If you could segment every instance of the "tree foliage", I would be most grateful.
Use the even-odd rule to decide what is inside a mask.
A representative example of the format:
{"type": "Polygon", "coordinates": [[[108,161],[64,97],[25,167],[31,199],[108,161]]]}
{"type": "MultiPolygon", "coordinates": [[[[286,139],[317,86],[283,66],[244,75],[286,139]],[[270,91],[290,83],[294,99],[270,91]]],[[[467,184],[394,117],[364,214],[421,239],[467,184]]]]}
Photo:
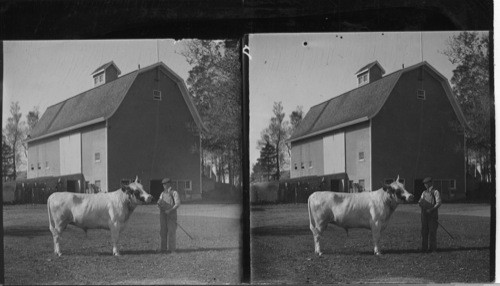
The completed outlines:
{"type": "Polygon", "coordinates": [[[469,150],[469,155],[476,156],[483,164],[490,165],[491,136],[492,108],[492,95],[490,91],[490,81],[489,72],[490,68],[489,41],[489,35],[475,32],[463,32],[459,34],[451,37],[447,41],[447,49],[442,52],[448,57],[450,62],[456,65],[451,82],[453,91],[471,129],[466,131],[466,139],[469,150]]]}
{"type": "Polygon", "coordinates": [[[266,144],[262,147],[260,152],[260,156],[257,160],[257,162],[253,167],[253,176],[252,181],[270,181],[275,179],[277,174],[276,163],[276,151],[274,147],[270,142],[266,142],[266,144]]]}
{"type": "Polygon", "coordinates": [[[190,94],[208,131],[202,134],[202,147],[204,151],[204,165],[209,161],[216,166],[218,175],[223,182],[227,175],[230,183],[236,185],[241,173],[242,152],[241,147],[242,132],[241,125],[241,74],[238,47],[238,42],[229,40],[223,41],[197,40],[183,41],[183,49],[180,53],[192,67],[187,82],[190,94]]]}
{"type": "Polygon", "coordinates": [[[12,149],[13,157],[14,179],[16,178],[16,174],[15,174],[23,163],[22,153],[23,146],[22,144],[26,134],[25,123],[24,121],[21,121],[22,115],[20,111],[20,107],[18,102],[12,102],[10,108],[10,117],[8,117],[6,126],[3,131],[3,135],[5,136],[5,141],[8,146],[12,149]]]}
{"type": "Polygon", "coordinates": [[[289,133],[289,122],[285,118],[285,114],[283,110],[282,102],[274,102],[273,109],[273,115],[270,120],[268,127],[261,132],[261,138],[258,142],[259,147],[262,148],[266,146],[266,144],[270,144],[274,147],[276,160],[275,162],[276,166],[275,171],[276,172],[275,176],[276,180],[280,180],[280,172],[286,168],[287,162],[287,147],[284,140],[288,139],[289,133]]]}
{"type": "Polygon", "coordinates": [[[14,180],[15,178],[15,172],[14,159],[13,152],[11,146],[7,144],[5,135],[2,135],[2,175],[3,181],[7,181],[14,180]]]}
{"type": "MultiPolygon", "coordinates": [[[[25,132],[26,138],[30,138],[29,137],[33,129],[38,122],[39,120],[39,110],[38,106],[34,106],[33,110],[29,111],[27,115],[26,116],[26,123],[27,123],[25,132]]],[[[27,154],[28,148],[27,144],[24,140],[23,142],[23,146],[26,158],[27,158],[27,154]]]]}

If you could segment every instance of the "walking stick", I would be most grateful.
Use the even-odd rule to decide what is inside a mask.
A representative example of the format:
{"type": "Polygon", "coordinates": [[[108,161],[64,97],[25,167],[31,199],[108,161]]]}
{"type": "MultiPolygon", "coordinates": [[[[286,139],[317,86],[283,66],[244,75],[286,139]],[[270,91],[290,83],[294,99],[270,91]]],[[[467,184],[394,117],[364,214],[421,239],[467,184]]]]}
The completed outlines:
{"type": "Polygon", "coordinates": [[[440,221],[437,221],[438,225],[442,227],[445,232],[453,239],[455,238],[444,228],[445,227],[438,222],[440,221]]]}
{"type": "Polygon", "coordinates": [[[184,231],[184,232],[191,240],[195,240],[188,234],[190,233],[186,233],[188,232],[183,228],[182,227],[179,223],[176,222],[177,226],[183,231],[184,231]]]}

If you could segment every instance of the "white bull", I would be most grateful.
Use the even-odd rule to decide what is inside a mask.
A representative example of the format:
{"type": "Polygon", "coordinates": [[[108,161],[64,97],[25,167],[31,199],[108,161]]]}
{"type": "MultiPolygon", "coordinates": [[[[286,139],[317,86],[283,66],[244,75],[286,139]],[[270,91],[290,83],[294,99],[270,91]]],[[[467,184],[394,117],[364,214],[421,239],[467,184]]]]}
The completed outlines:
{"type": "Polygon", "coordinates": [[[321,235],[329,223],[331,223],[343,228],[347,231],[351,228],[362,228],[371,229],[374,247],[374,252],[377,256],[381,254],[378,244],[381,232],[385,229],[392,214],[400,203],[405,201],[410,202],[413,200],[413,195],[405,190],[404,186],[399,181],[399,175],[397,180],[376,191],[371,192],[353,193],[340,193],[324,191],[311,194],[308,200],[308,204],[310,227],[314,237],[315,251],[318,255],[322,255],[320,244],[321,235]]]}
{"type": "Polygon", "coordinates": [[[113,192],[106,193],[90,194],[63,192],[56,192],[49,196],[47,203],[50,231],[52,232],[54,244],[54,253],[60,257],[61,253],[59,244],[62,232],[70,224],[82,228],[85,232],[89,229],[110,229],[113,247],[113,255],[120,256],[117,244],[119,235],[123,230],[130,216],[133,212],[137,205],[151,202],[152,196],[144,191],[143,187],[138,181],[137,176],[135,181],[113,192]]]}

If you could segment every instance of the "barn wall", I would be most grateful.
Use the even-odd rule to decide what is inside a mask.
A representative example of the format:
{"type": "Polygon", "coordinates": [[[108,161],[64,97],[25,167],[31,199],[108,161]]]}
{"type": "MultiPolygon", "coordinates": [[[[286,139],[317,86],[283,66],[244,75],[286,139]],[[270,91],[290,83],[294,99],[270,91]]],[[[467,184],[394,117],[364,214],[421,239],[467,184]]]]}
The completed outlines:
{"type": "Polygon", "coordinates": [[[85,180],[91,184],[96,184],[97,180],[100,184],[102,191],[109,191],[107,187],[107,163],[106,132],[105,125],[103,122],[102,124],[96,125],[83,130],[81,134],[82,138],[82,172],[85,176],[85,180]],[[96,161],[96,153],[99,153],[99,157],[96,161]]]}
{"type": "Polygon", "coordinates": [[[47,176],[55,176],[60,175],[60,158],[59,160],[60,153],[59,149],[60,147],[58,138],[53,138],[49,139],[43,140],[31,143],[28,143],[28,159],[27,178],[33,178],[47,176]],[[40,169],[38,169],[38,164],[40,164],[40,169]]]}
{"type": "MultiPolygon", "coordinates": [[[[192,193],[201,195],[201,179],[200,140],[199,133],[194,130],[195,123],[177,84],[164,73],[159,71],[159,81],[156,81],[157,69],[139,74],[122,103],[115,113],[108,121],[108,162],[109,178],[108,185],[110,189],[118,188],[122,178],[132,178],[138,175],[146,189],[149,190],[151,180],[160,180],[166,176],[181,183],[192,181],[192,193]],[[153,90],[160,90],[162,95],[162,101],[153,100],[153,90]]],[[[184,189],[185,184],[178,184],[181,193],[184,189]]]]}
{"type": "Polygon", "coordinates": [[[371,185],[372,185],[371,170],[371,148],[370,143],[371,139],[370,132],[370,124],[369,121],[345,128],[345,143],[346,149],[345,153],[346,161],[346,170],[350,181],[354,183],[359,183],[362,179],[364,182],[364,186],[365,190],[372,190],[371,185]],[[364,159],[360,160],[359,155],[360,151],[364,153],[364,159]]]}
{"type": "Polygon", "coordinates": [[[464,137],[457,132],[457,128],[460,124],[440,82],[427,71],[423,73],[423,77],[419,75],[419,70],[414,70],[403,75],[378,115],[373,120],[373,179],[374,184],[389,178],[395,178],[398,174],[404,179],[407,190],[414,192],[416,182],[418,188],[422,188],[421,181],[424,177],[431,176],[435,179],[445,180],[442,192],[451,199],[465,196],[464,171],[465,162],[464,149],[464,137]],[[426,93],[426,100],[417,99],[417,89],[424,89],[426,93]],[[448,184],[451,179],[456,180],[457,190],[449,190],[448,184]]]}
{"type": "Polygon", "coordinates": [[[293,178],[316,175],[322,175],[324,172],[324,161],[323,138],[322,136],[318,136],[312,138],[292,143],[291,162],[291,167],[290,177],[293,178]]]}

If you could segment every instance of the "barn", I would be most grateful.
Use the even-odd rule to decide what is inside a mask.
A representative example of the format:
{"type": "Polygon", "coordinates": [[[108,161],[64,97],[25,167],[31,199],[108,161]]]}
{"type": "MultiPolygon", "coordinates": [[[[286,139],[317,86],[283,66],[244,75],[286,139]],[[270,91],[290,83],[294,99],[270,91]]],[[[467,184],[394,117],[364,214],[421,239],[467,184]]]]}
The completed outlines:
{"type": "Polygon", "coordinates": [[[112,191],[129,182],[137,176],[145,187],[153,196],[158,197],[162,190],[161,180],[165,177],[171,178],[181,195],[194,198],[201,197],[201,133],[204,128],[199,115],[189,95],[183,79],[161,62],[122,75],[120,70],[113,61],[96,69],[92,74],[94,87],[47,108],[29,136],[28,142],[28,178],[59,176],[82,173],[85,178],[85,186],[74,186],[87,192],[100,191],[112,191]]]}
{"type": "Polygon", "coordinates": [[[399,175],[407,190],[418,196],[424,188],[422,183],[423,177],[432,176],[436,187],[441,191],[444,199],[451,200],[465,197],[466,164],[465,159],[465,128],[468,128],[463,114],[451,90],[448,80],[426,61],[399,70],[387,75],[379,62],[375,61],[361,68],[356,74],[358,87],[311,107],[289,140],[291,147],[291,178],[296,179],[322,176],[330,180],[327,185],[334,191],[354,192],[359,190],[370,191],[380,188],[382,184],[391,182],[399,175]]]}

